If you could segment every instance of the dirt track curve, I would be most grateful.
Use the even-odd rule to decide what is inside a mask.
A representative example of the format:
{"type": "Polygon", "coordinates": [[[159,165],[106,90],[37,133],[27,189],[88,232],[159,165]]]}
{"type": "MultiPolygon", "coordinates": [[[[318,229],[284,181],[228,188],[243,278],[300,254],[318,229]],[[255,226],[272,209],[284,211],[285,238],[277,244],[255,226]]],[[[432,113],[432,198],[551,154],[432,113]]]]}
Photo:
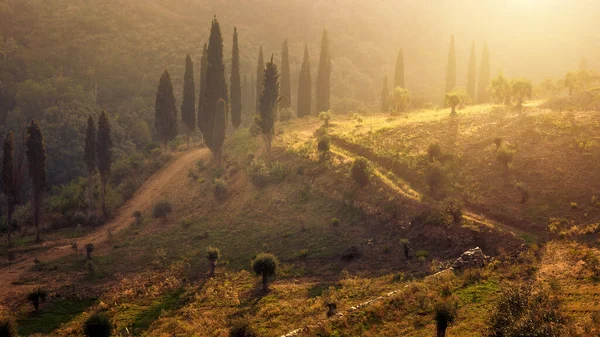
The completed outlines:
{"type": "MultiPolygon", "coordinates": [[[[90,233],[77,239],[81,246],[91,242],[97,246],[107,241],[107,234],[109,230],[116,233],[124,229],[132,223],[132,216],[135,211],[139,210],[143,212],[151,208],[173,181],[185,176],[190,168],[200,159],[209,156],[210,152],[206,149],[194,149],[177,157],[148,179],[129,201],[118,210],[117,216],[107,224],[98,228],[90,233]]],[[[34,256],[21,256],[21,260],[10,266],[0,269],[0,300],[4,299],[9,292],[17,292],[21,286],[12,284],[20,279],[21,275],[34,266],[34,256]]],[[[39,255],[45,262],[49,262],[72,253],[70,244],[55,247],[39,255]]],[[[31,288],[31,284],[23,287],[31,288]]]]}

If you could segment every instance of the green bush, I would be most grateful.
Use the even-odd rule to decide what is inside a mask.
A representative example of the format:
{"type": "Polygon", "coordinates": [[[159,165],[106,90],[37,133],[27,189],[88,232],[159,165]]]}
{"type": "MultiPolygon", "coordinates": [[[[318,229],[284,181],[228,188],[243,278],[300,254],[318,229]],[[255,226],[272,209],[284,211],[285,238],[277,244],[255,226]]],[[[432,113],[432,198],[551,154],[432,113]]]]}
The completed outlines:
{"type": "Polygon", "coordinates": [[[451,217],[454,224],[458,224],[462,221],[463,213],[463,205],[461,202],[454,200],[450,200],[445,202],[444,209],[447,214],[451,217]]]}
{"type": "Polygon", "coordinates": [[[168,201],[164,200],[157,202],[153,209],[153,217],[156,218],[167,218],[168,216],[172,211],[172,206],[168,201]]]}
{"type": "Polygon", "coordinates": [[[330,223],[331,223],[332,226],[335,227],[339,226],[340,222],[340,220],[336,218],[332,218],[330,223]]]}
{"type": "Polygon", "coordinates": [[[113,329],[113,325],[107,315],[103,313],[95,313],[87,319],[84,323],[83,329],[85,337],[111,337],[113,329]]]}
{"type": "Polygon", "coordinates": [[[370,178],[372,172],[372,168],[371,168],[369,163],[366,158],[361,157],[357,157],[354,161],[351,168],[351,174],[356,183],[362,186],[365,186],[369,184],[370,178]]]}
{"type": "Polygon", "coordinates": [[[425,250],[420,250],[416,252],[415,256],[420,259],[425,259],[429,257],[429,252],[425,250]]]}
{"type": "Polygon", "coordinates": [[[329,152],[330,148],[330,140],[329,136],[325,135],[324,135],[319,138],[317,146],[319,152],[329,152]]]}
{"type": "Polygon", "coordinates": [[[341,257],[343,261],[350,261],[354,260],[358,258],[362,255],[358,247],[354,246],[351,247],[347,249],[343,252],[341,257]]]}
{"type": "Polygon", "coordinates": [[[216,200],[221,201],[227,198],[228,194],[228,186],[227,182],[222,179],[218,178],[214,180],[213,187],[213,193],[215,197],[216,200]]]}
{"type": "Polygon", "coordinates": [[[18,336],[17,332],[16,325],[12,319],[8,318],[9,319],[0,319],[0,337],[16,337],[18,336]]]}
{"type": "Polygon", "coordinates": [[[254,337],[258,336],[256,334],[249,324],[247,320],[243,319],[239,319],[235,321],[234,321],[229,331],[229,337],[254,337]]]}

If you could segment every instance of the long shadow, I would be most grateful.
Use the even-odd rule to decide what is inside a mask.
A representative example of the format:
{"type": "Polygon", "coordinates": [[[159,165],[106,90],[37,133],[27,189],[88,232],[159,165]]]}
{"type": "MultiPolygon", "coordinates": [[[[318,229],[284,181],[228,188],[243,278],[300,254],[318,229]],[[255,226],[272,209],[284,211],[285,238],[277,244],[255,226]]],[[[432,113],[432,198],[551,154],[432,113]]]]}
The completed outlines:
{"type": "Polygon", "coordinates": [[[39,313],[32,313],[27,316],[22,318],[17,321],[18,331],[21,336],[27,336],[38,333],[43,334],[49,334],[58,328],[63,324],[69,322],[88,308],[95,302],[95,299],[62,299],[46,305],[42,305],[39,313]]]}
{"type": "Polygon", "coordinates": [[[179,289],[174,292],[166,294],[156,301],[147,309],[139,313],[129,328],[129,333],[134,336],[139,336],[148,329],[153,322],[158,319],[163,311],[169,311],[179,309],[182,305],[182,301],[183,289],[179,289]]]}

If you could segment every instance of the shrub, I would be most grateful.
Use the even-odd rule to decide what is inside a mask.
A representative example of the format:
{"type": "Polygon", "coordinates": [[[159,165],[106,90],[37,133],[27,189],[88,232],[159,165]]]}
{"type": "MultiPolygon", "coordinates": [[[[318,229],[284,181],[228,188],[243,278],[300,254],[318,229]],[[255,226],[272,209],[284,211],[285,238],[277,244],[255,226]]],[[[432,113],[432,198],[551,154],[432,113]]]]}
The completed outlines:
{"type": "Polygon", "coordinates": [[[215,197],[216,200],[221,201],[227,198],[228,194],[228,184],[222,179],[218,178],[214,180],[213,187],[213,193],[215,197]]]}
{"type": "Polygon", "coordinates": [[[280,162],[274,162],[269,170],[270,181],[276,182],[280,182],[284,180],[287,174],[287,170],[285,164],[284,164],[280,162]]]}
{"type": "Polygon", "coordinates": [[[461,220],[462,220],[463,214],[462,210],[464,205],[460,202],[455,200],[450,200],[445,203],[444,208],[445,212],[452,217],[452,220],[454,224],[460,224],[461,220]]]}
{"type": "Polygon", "coordinates": [[[243,319],[239,319],[235,321],[234,321],[229,331],[229,337],[255,337],[257,336],[249,324],[247,320],[243,319]]]}
{"type": "Polygon", "coordinates": [[[252,183],[258,186],[264,186],[268,184],[269,180],[269,171],[264,161],[256,159],[252,161],[247,170],[247,173],[252,183]]]}
{"type": "Polygon", "coordinates": [[[9,318],[7,319],[0,319],[0,337],[17,337],[17,331],[16,326],[13,320],[9,318]]]}
{"type": "Polygon", "coordinates": [[[317,146],[318,151],[323,152],[329,152],[330,148],[330,140],[329,136],[325,135],[324,135],[319,138],[317,146]]]}
{"type": "Polygon", "coordinates": [[[418,259],[423,260],[424,260],[429,257],[429,252],[425,250],[419,250],[421,251],[417,251],[415,255],[418,259]]]}
{"type": "Polygon", "coordinates": [[[369,163],[366,158],[361,157],[357,157],[354,161],[351,168],[351,174],[356,183],[357,183],[361,186],[365,186],[369,184],[371,174],[372,170],[369,163]]]}
{"type": "Polygon", "coordinates": [[[309,250],[307,249],[303,249],[298,252],[297,257],[302,260],[304,260],[308,257],[309,253],[309,250]]]}
{"type": "Polygon", "coordinates": [[[260,253],[252,262],[252,268],[256,275],[262,275],[262,289],[264,292],[268,292],[268,277],[275,275],[279,262],[277,258],[273,254],[267,253],[260,253]]]}
{"type": "Polygon", "coordinates": [[[80,211],[75,211],[72,215],[70,220],[71,224],[75,226],[80,225],[84,225],[88,224],[88,219],[87,215],[80,211]]]}
{"type": "Polygon", "coordinates": [[[319,120],[323,121],[323,125],[327,127],[329,124],[331,118],[331,114],[328,110],[327,112],[323,111],[324,112],[320,112],[318,116],[319,120]]]}
{"type": "Polygon", "coordinates": [[[202,171],[206,168],[205,163],[203,159],[199,159],[196,164],[197,169],[201,172],[202,171]]]}
{"type": "Polygon", "coordinates": [[[343,252],[341,257],[343,261],[351,261],[356,259],[360,257],[361,255],[361,253],[358,247],[354,246],[351,247],[347,249],[343,252]]]}
{"type": "Polygon", "coordinates": [[[516,189],[517,188],[521,195],[521,198],[520,203],[522,204],[527,202],[529,198],[529,190],[527,186],[522,182],[516,182],[515,185],[516,189]]]}
{"type": "Polygon", "coordinates": [[[172,208],[171,204],[167,201],[166,200],[162,200],[155,204],[154,208],[153,209],[153,217],[156,218],[162,218],[166,219],[171,212],[172,212],[172,208]]]}
{"type": "Polygon", "coordinates": [[[434,161],[437,157],[439,161],[439,159],[442,153],[441,147],[439,143],[430,143],[427,150],[428,156],[431,162],[435,162],[434,161]]]}
{"type": "Polygon", "coordinates": [[[494,139],[494,143],[496,146],[496,150],[495,148],[496,152],[501,146],[503,141],[503,138],[499,137],[498,137],[494,139]]]}
{"type": "Polygon", "coordinates": [[[433,164],[427,169],[426,174],[426,180],[429,187],[431,193],[435,193],[439,191],[443,187],[445,183],[446,177],[442,167],[438,164],[433,164]]]}
{"type": "Polygon", "coordinates": [[[143,219],[143,215],[141,211],[137,210],[139,211],[133,211],[135,212],[131,215],[135,218],[135,225],[139,225],[141,224],[143,219]]]}
{"type": "Polygon", "coordinates": [[[213,276],[214,274],[215,268],[217,261],[220,257],[220,250],[217,248],[210,246],[207,249],[206,257],[207,259],[211,264],[211,268],[210,275],[213,276]]]}
{"type": "Polygon", "coordinates": [[[27,298],[32,304],[33,305],[36,312],[39,312],[39,309],[40,303],[45,301],[47,297],[47,291],[43,289],[39,288],[38,289],[33,291],[28,294],[27,298]]]}
{"type": "Polygon", "coordinates": [[[84,323],[83,329],[85,337],[110,337],[112,333],[113,329],[113,325],[107,315],[103,313],[95,313],[87,319],[84,323]]]}
{"type": "Polygon", "coordinates": [[[330,224],[331,222],[331,226],[335,227],[339,226],[340,222],[340,220],[336,218],[332,218],[330,224]]]}
{"type": "Polygon", "coordinates": [[[86,257],[87,260],[91,260],[92,258],[92,254],[94,250],[94,245],[93,243],[89,243],[85,245],[86,257]]]}
{"type": "Polygon", "coordinates": [[[504,146],[502,146],[498,149],[496,157],[499,162],[508,170],[509,166],[509,164],[513,161],[514,155],[514,150],[508,148],[504,146]]]}

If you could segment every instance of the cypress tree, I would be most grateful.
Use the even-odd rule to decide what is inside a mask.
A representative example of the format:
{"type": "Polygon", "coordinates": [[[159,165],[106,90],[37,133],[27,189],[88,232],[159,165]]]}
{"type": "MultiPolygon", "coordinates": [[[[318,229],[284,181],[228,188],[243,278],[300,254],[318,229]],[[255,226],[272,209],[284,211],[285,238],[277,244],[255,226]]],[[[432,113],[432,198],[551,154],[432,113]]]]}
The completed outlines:
{"type": "Polygon", "coordinates": [[[489,88],[491,80],[490,65],[489,55],[489,51],[486,43],[484,46],[480,68],[479,81],[477,86],[478,88],[478,103],[487,103],[490,99],[489,88]]]}
{"type": "Polygon", "coordinates": [[[166,148],[167,144],[170,140],[174,139],[177,134],[177,113],[175,99],[171,79],[169,73],[165,70],[160,79],[155,102],[155,125],[158,135],[159,140],[161,141],[166,148]]]}
{"type": "Polygon", "coordinates": [[[257,88],[255,74],[252,74],[251,81],[250,79],[248,91],[249,93],[248,101],[249,103],[248,108],[249,106],[248,113],[251,118],[251,122],[253,117],[257,112],[256,107],[257,106],[256,101],[257,94],[256,91],[257,88]]]}
{"type": "Polygon", "coordinates": [[[4,191],[7,201],[7,238],[9,246],[11,242],[12,216],[16,202],[16,189],[14,169],[14,134],[11,130],[5,137],[3,149],[3,154],[2,178],[4,191]]]}
{"type": "Polygon", "coordinates": [[[93,211],[92,190],[93,184],[93,174],[96,169],[97,164],[96,149],[96,136],[97,132],[94,119],[92,115],[88,116],[87,126],[84,150],[84,159],[86,163],[88,176],[87,180],[86,196],[88,204],[88,221],[91,220],[91,216],[93,211]]]}
{"type": "Polygon", "coordinates": [[[212,146],[216,149],[214,152],[214,156],[216,160],[218,167],[222,168],[223,149],[222,149],[225,138],[225,135],[227,127],[227,106],[224,100],[221,97],[216,104],[216,111],[214,120],[213,137],[213,142],[212,146]]]}
{"type": "Polygon", "coordinates": [[[256,122],[262,133],[265,143],[268,160],[267,160],[269,167],[271,164],[271,150],[272,140],[274,133],[275,120],[277,115],[277,104],[279,96],[279,76],[277,66],[274,64],[272,55],[270,62],[267,63],[263,81],[264,89],[261,95],[259,114],[257,115],[256,122]]]}
{"type": "Polygon", "coordinates": [[[237,29],[238,28],[234,27],[233,40],[232,59],[231,78],[230,82],[231,88],[231,118],[232,124],[234,128],[238,128],[241,124],[242,112],[242,91],[240,80],[240,65],[238,39],[237,29]]]}
{"type": "Polygon", "coordinates": [[[291,108],[291,84],[290,75],[289,56],[288,43],[286,38],[283,44],[281,71],[281,100],[279,104],[280,108],[291,108]]]}
{"type": "Polygon", "coordinates": [[[455,53],[454,34],[451,37],[450,47],[448,57],[447,71],[446,78],[445,93],[451,92],[456,86],[456,58],[455,53]]]}
{"type": "Polygon", "coordinates": [[[198,114],[197,119],[198,127],[203,134],[205,131],[203,123],[204,117],[204,111],[203,113],[204,105],[204,96],[206,92],[206,82],[208,63],[208,57],[207,44],[205,43],[203,48],[203,52],[201,60],[200,69],[200,79],[198,101],[198,114]]]}
{"type": "Polygon", "coordinates": [[[325,29],[322,34],[321,47],[321,52],[318,72],[317,77],[317,82],[316,103],[317,113],[330,110],[330,88],[331,66],[331,62],[329,50],[329,43],[328,34],[325,29]]]}
{"type": "Polygon", "coordinates": [[[387,76],[384,76],[382,91],[381,96],[381,111],[384,112],[388,112],[389,110],[388,98],[389,96],[388,80],[387,76]]]}
{"type": "Polygon", "coordinates": [[[190,137],[196,126],[195,86],[193,64],[190,54],[186,56],[185,67],[183,93],[181,109],[182,122],[188,139],[188,147],[190,137]]]}
{"type": "Polygon", "coordinates": [[[46,153],[45,149],[44,138],[38,123],[33,119],[27,129],[27,148],[26,153],[28,161],[29,172],[32,184],[32,192],[34,220],[34,224],[36,228],[36,242],[40,242],[40,225],[42,216],[41,211],[43,200],[44,192],[47,186],[46,165],[46,153]]]}
{"type": "Polygon", "coordinates": [[[256,90],[255,94],[256,96],[256,110],[255,110],[258,114],[260,107],[260,98],[262,94],[263,88],[263,81],[265,68],[262,45],[261,47],[260,45],[256,76],[256,90]]]}
{"type": "Polygon", "coordinates": [[[399,87],[403,88],[405,87],[404,76],[404,66],[403,49],[400,49],[398,54],[397,56],[395,74],[395,87],[399,87]]]}
{"type": "Polygon", "coordinates": [[[297,111],[298,117],[302,117],[307,116],[311,114],[312,96],[312,91],[310,63],[310,59],[308,49],[306,45],[305,45],[303,62],[302,63],[299,75],[298,96],[298,106],[297,111]]]}
{"type": "Polygon", "coordinates": [[[467,81],[467,93],[470,98],[474,101],[476,97],[476,63],[475,44],[476,43],[472,42],[471,52],[470,54],[468,70],[467,81]]]}
{"type": "Polygon", "coordinates": [[[204,126],[204,139],[207,146],[212,152],[215,159],[219,165],[222,155],[222,147],[224,136],[217,127],[222,118],[227,119],[227,109],[223,110],[217,109],[217,101],[222,98],[227,108],[228,96],[227,84],[225,78],[225,68],[223,60],[223,41],[219,23],[215,16],[211,25],[211,31],[207,50],[208,58],[206,77],[206,92],[203,98],[203,119],[201,122],[204,126]]]}
{"type": "Polygon", "coordinates": [[[96,147],[97,152],[98,168],[101,179],[101,192],[102,214],[105,219],[107,218],[108,214],[106,203],[106,186],[110,177],[111,165],[111,153],[112,145],[110,121],[105,111],[103,111],[100,116],[98,122],[97,149],[96,147]]]}

